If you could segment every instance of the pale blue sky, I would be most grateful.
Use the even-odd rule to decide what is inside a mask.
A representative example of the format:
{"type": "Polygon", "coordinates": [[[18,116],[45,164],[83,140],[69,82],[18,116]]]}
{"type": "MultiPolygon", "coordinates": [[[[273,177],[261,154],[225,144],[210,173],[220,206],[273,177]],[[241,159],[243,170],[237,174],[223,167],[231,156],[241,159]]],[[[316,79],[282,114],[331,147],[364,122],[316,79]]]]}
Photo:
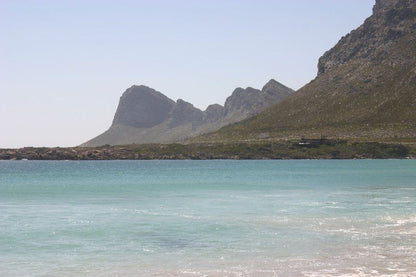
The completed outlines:
{"type": "Polygon", "coordinates": [[[361,24],[370,15],[374,0],[168,0],[129,1],[53,0],[48,1],[14,0],[0,0],[0,147],[47,146],[73,146],[82,143],[106,130],[110,125],[120,97],[124,90],[134,84],[148,85],[175,100],[181,98],[203,109],[209,104],[218,103],[223,104],[234,88],[252,86],[260,89],[271,77],[294,89],[300,88],[316,76],[318,58],[344,35],[361,24]]]}

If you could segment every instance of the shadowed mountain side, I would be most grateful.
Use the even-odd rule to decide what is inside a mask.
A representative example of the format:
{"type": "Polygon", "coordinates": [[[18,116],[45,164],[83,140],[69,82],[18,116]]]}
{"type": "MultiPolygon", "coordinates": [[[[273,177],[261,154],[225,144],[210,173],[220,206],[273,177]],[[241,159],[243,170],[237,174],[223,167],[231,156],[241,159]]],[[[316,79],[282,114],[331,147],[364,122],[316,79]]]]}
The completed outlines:
{"type": "Polygon", "coordinates": [[[135,127],[140,128],[152,127],[157,125],[168,119],[169,114],[175,106],[175,102],[159,92],[146,86],[132,86],[124,92],[121,98],[112,124],[113,126],[120,125],[135,127]]]}
{"type": "Polygon", "coordinates": [[[407,138],[416,137],[416,2],[408,0],[377,0],[373,15],[365,21],[363,25],[341,39],[336,46],[324,54],[319,60],[317,77],[298,91],[265,111],[252,118],[223,128],[219,131],[196,139],[202,141],[255,140],[265,138],[288,138],[304,136],[325,136],[359,138],[389,138],[398,137],[407,138]]]}
{"type": "Polygon", "coordinates": [[[121,98],[111,127],[107,131],[82,145],[90,147],[108,144],[110,145],[150,143],[168,143],[186,140],[199,135],[217,130],[226,125],[245,119],[262,111],[288,96],[294,91],[271,79],[262,90],[250,88],[237,88],[225,102],[224,106],[216,104],[211,105],[203,112],[189,103],[180,99],[176,103],[159,92],[146,86],[132,86],[124,92],[121,98]]]}

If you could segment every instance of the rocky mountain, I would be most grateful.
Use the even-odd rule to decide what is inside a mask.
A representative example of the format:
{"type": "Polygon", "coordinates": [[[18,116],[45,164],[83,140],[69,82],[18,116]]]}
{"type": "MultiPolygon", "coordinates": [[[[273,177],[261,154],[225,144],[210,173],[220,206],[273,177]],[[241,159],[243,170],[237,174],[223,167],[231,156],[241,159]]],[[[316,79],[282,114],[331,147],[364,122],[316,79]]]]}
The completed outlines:
{"type": "Polygon", "coordinates": [[[206,110],[202,111],[186,101],[180,99],[175,102],[156,90],[145,86],[133,86],[127,89],[122,95],[111,127],[104,133],[83,144],[83,146],[119,145],[137,143],[163,143],[176,142],[219,129],[225,125],[245,119],[262,111],[293,93],[292,89],[288,88],[274,80],[270,80],[262,90],[251,88],[236,88],[231,96],[226,99],[224,106],[217,104],[209,105],[206,110]]]}
{"type": "Polygon", "coordinates": [[[377,0],[372,14],[362,25],[345,36],[319,59],[317,77],[298,91],[256,116],[241,122],[223,128],[217,132],[198,138],[202,141],[222,141],[254,139],[284,139],[304,136],[311,137],[325,136],[367,139],[406,139],[416,137],[416,0],[377,0]]]}
{"type": "Polygon", "coordinates": [[[171,111],[175,106],[175,102],[159,92],[145,86],[132,86],[131,88],[127,89],[121,98],[115,115],[113,121],[112,125],[122,125],[140,128],[151,128],[167,120],[171,111]]]}

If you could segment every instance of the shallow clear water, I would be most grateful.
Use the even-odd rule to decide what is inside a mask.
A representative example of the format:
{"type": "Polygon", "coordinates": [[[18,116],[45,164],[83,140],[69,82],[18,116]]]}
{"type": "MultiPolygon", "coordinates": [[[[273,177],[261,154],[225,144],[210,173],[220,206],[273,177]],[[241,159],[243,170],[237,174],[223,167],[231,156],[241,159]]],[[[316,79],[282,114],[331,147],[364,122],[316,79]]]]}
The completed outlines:
{"type": "Polygon", "coordinates": [[[0,161],[0,276],[177,276],[380,276],[416,276],[416,160],[405,160],[303,161],[74,161],[0,161]]]}

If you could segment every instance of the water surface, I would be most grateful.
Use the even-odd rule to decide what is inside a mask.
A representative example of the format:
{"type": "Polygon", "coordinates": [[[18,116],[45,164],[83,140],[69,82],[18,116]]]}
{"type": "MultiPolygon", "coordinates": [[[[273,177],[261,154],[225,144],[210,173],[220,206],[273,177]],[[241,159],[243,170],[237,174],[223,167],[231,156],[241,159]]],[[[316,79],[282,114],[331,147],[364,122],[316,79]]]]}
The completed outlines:
{"type": "Polygon", "coordinates": [[[49,161],[0,161],[0,276],[177,276],[380,276],[416,276],[416,160],[387,160],[303,161],[49,161]]]}

